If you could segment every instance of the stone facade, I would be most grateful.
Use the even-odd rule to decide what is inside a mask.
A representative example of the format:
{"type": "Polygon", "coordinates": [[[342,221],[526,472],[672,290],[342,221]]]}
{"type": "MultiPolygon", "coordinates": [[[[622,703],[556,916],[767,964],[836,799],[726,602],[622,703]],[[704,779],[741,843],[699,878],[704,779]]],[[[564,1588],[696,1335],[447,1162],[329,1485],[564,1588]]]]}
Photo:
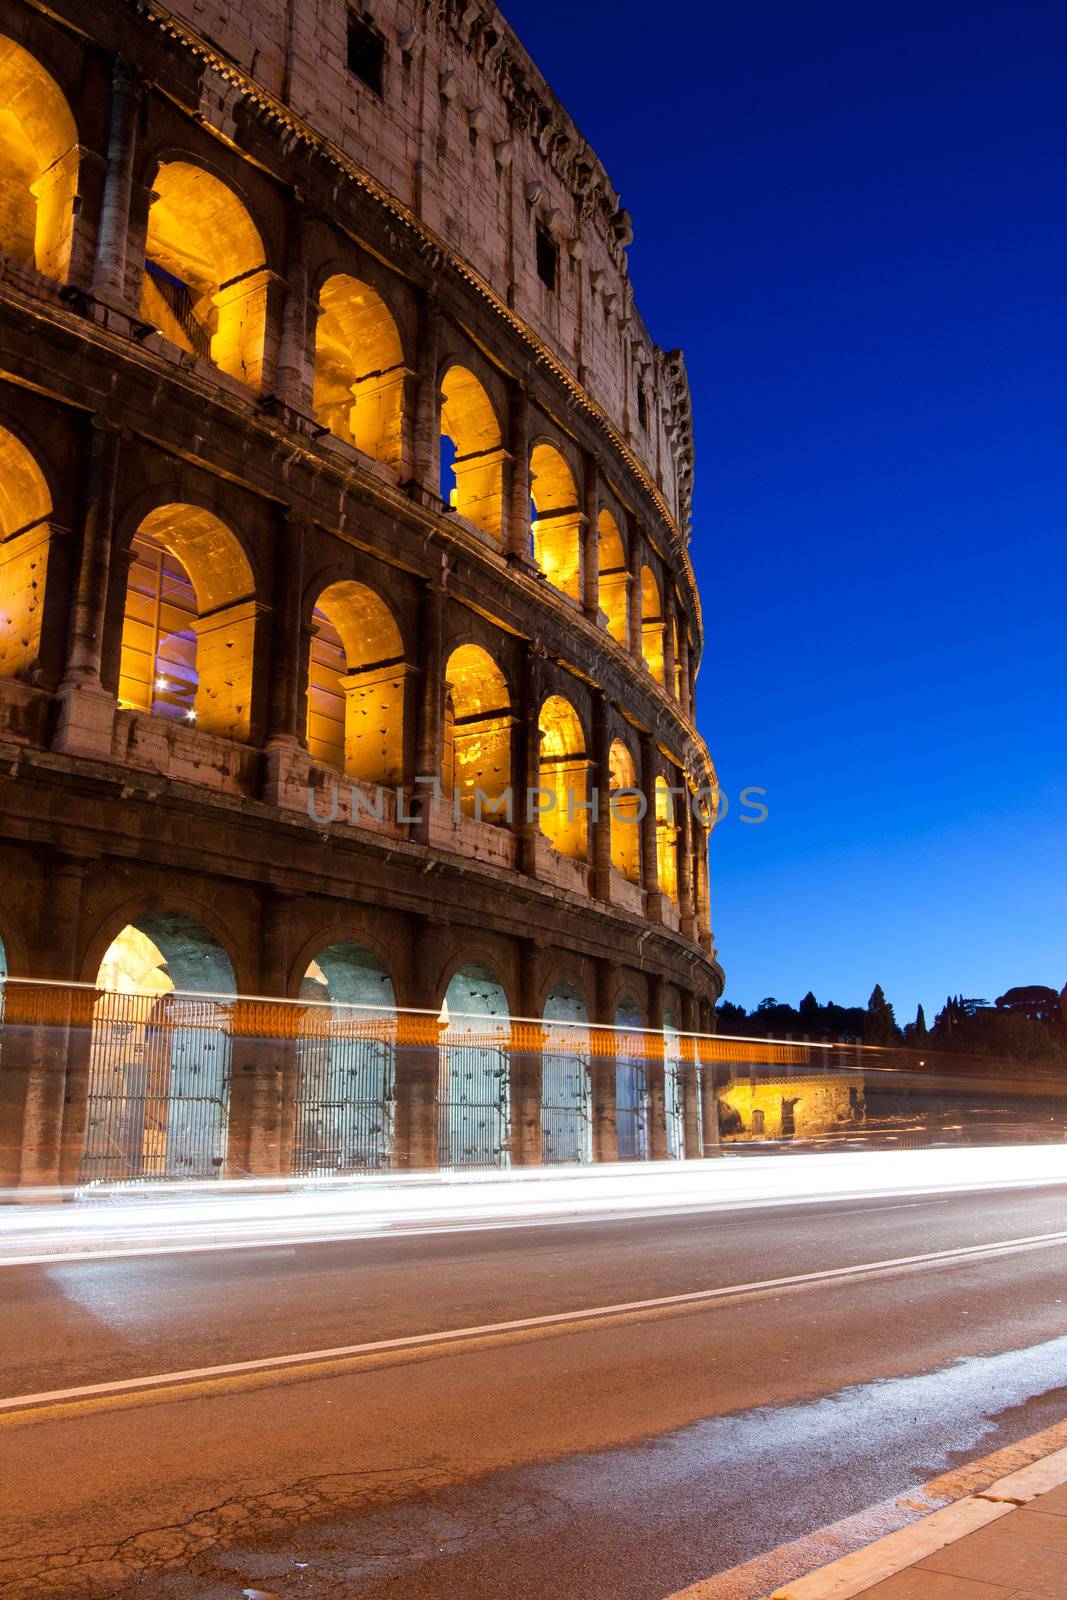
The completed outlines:
{"type": "MultiPolygon", "coordinates": [[[[438,1010],[451,976],[472,962],[496,975],[512,1016],[542,1017],[553,989],[572,984],[595,1023],[632,1001],[648,1026],[709,1030],[722,984],[710,928],[706,828],[714,771],[692,715],[703,625],[688,549],[693,444],[682,355],[656,349],[634,307],[625,261],[631,223],[604,171],[495,9],[479,5],[383,3],[359,10],[337,0],[1,0],[0,214],[0,938],[10,975],[92,983],[121,930],[165,913],[196,920],[229,956],[238,994],[297,996],[318,951],[344,940],[376,952],[400,1005],[438,1010]],[[475,813],[473,788],[618,790],[626,768],[645,798],[639,849],[627,850],[605,805],[566,829],[475,813]],[[444,806],[428,804],[425,776],[443,777],[444,806]]],[[[54,1177],[74,1098],[56,1071],[46,1085],[23,1084],[3,1123],[7,1176],[54,1177]]],[[[252,1170],[285,1169],[276,1141],[257,1146],[246,1098],[243,1144],[252,1170]]]]}

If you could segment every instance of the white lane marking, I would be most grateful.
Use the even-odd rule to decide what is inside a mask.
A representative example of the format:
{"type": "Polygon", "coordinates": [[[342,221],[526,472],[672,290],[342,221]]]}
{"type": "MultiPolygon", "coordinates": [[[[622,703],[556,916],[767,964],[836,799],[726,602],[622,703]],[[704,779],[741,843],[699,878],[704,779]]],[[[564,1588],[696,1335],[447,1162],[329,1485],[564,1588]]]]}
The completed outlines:
{"type": "Polygon", "coordinates": [[[1067,1244],[1067,1229],[1054,1233],[883,1260],[636,1301],[548,1314],[509,1321],[268,1357],[0,1399],[0,1414],[21,1409],[235,1376],[427,1347],[446,1346],[467,1340],[596,1321],[607,1318],[690,1305],[694,1307],[721,1300],[873,1274],[878,1272],[965,1262],[1067,1244]]]}

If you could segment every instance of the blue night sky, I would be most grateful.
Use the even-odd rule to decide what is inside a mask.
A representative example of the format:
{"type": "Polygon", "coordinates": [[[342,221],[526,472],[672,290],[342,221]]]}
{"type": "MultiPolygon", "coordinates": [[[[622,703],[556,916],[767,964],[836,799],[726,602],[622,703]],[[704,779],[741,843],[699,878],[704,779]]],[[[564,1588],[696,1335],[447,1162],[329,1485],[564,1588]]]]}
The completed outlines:
{"type": "Polygon", "coordinates": [[[602,159],[636,221],[630,266],[642,315],[660,345],[684,347],[694,394],[698,465],[693,553],[704,598],[707,643],[698,686],[700,720],[734,811],[712,837],[713,918],[730,999],[751,1007],[764,997],[863,1003],[877,980],[906,1021],[921,999],[931,1016],[949,990],[992,999],[1010,984],[1067,982],[1067,721],[1065,717],[1067,261],[1067,7],[1058,0],[682,0],[661,11],[627,0],[601,5],[514,0],[503,11],[602,159]],[[770,818],[761,827],[739,824],[737,794],[746,784],[765,787],[770,818]]]}

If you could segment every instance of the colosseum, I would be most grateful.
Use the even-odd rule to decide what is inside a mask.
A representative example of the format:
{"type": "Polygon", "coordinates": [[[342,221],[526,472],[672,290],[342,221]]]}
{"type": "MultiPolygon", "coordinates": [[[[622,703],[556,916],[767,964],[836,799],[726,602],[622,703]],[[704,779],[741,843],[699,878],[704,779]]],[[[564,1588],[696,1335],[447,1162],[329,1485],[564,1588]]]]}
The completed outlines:
{"type": "Polygon", "coordinates": [[[689,549],[693,451],[689,389],[681,352],[658,349],[636,310],[626,262],[632,223],[604,169],[494,6],[468,0],[0,0],[0,770],[2,774],[3,1184],[55,1184],[158,1175],[278,1174],[706,1155],[718,1141],[713,1096],[677,1040],[711,1030],[722,978],[712,941],[707,861],[716,779],[693,715],[703,625],[689,549]],[[646,1028],[667,1042],[657,1051],[629,1047],[646,1028]],[[425,1028],[384,1027],[409,1014],[425,1028]]]}

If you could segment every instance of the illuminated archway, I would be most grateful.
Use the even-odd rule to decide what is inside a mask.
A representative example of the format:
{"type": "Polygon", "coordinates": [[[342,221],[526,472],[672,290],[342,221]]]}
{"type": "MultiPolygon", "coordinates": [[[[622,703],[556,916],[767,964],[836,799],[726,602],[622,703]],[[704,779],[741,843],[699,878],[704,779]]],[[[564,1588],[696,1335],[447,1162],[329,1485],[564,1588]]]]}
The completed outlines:
{"type": "Polygon", "coordinates": [[[633,997],[627,997],[618,1004],[615,1017],[617,1152],[620,1160],[646,1159],[648,1154],[648,1093],[646,1043],[643,1012],[633,997]]]}
{"type": "Polygon", "coordinates": [[[307,708],[307,746],[314,759],[367,783],[395,785],[403,779],[403,758],[405,665],[400,634],[393,616],[381,598],[364,586],[348,580],[333,584],[321,593],[314,615],[314,631],[310,651],[307,708]]]}
{"type": "Polygon", "coordinates": [[[555,447],[540,442],[532,451],[530,463],[531,497],[536,514],[532,522],[533,556],[551,584],[575,600],[581,599],[581,518],[573,476],[565,459],[555,447]]]}
{"type": "Polygon", "coordinates": [[[506,802],[495,806],[486,802],[503,796],[511,781],[511,740],[512,716],[507,685],[501,670],[485,650],[470,643],[457,648],[449,658],[446,669],[444,760],[443,781],[447,798],[458,792],[463,813],[489,822],[506,823],[506,802]]]}
{"type": "Polygon", "coordinates": [[[628,644],[628,607],[629,579],[622,537],[616,520],[608,510],[601,510],[598,519],[598,543],[599,605],[606,618],[607,632],[624,647],[628,644]]]}
{"type": "Polygon", "coordinates": [[[6,255],[62,283],[66,280],[70,259],[78,178],[79,148],[77,130],[67,102],[55,81],[27,51],[8,37],[0,37],[0,247],[6,255]]]}
{"type": "Polygon", "coordinates": [[[503,458],[500,423],[486,390],[468,369],[455,364],[447,370],[441,385],[441,491],[445,504],[486,533],[500,539],[503,527],[503,458]]]}
{"type": "Polygon", "coordinates": [[[319,952],[302,979],[300,996],[308,1005],[302,1016],[298,1041],[297,1108],[293,1163],[296,1174],[313,1175],[387,1169],[392,1164],[394,1144],[396,1010],[393,986],[386,966],[375,953],[352,941],[340,941],[319,952]]]}
{"type": "Polygon", "coordinates": [[[177,1177],[200,1179],[221,1176],[226,1154],[232,1045],[232,1002],[237,992],[232,962],[212,934],[195,919],[177,912],[141,917],[121,931],[105,953],[98,973],[89,1064],[89,1089],[84,1149],[78,1173],[78,1183],[177,1177]]]}
{"type": "Polygon", "coordinates": [[[405,369],[398,328],[382,297],[368,285],[346,274],[337,274],[326,281],[319,296],[320,311],[316,331],[313,407],[318,424],[373,458],[399,470],[401,464],[405,369]]]}
{"type": "Polygon", "coordinates": [[[51,537],[51,497],[43,474],[30,452],[8,431],[0,427],[0,677],[15,677],[29,672],[38,660],[51,537]]]}
{"type": "Polygon", "coordinates": [[[610,791],[610,833],[612,865],[630,881],[640,883],[640,826],[642,802],[634,759],[626,745],[617,740],[611,744],[609,755],[610,791]]]}
{"type": "Polygon", "coordinates": [[[554,987],[545,1004],[542,1056],[542,1099],[541,1103],[542,1161],[546,1164],[590,1162],[592,1158],[591,1058],[587,1008],[576,986],[568,982],[560,982],[554,987]]]}
{"type": "Polygon", "coordinates": [[[242,203],[226,185],[198,165],[177,161],[163,164],[154,181],[145,246],[146,260],[141,302],[141,316],[181,349],[212,362],[221,370],[257,391],[262,387],[266,322],[268,277],[262,239],[242,203]]]}
{"type": "Polygon", "coordinates": [[[588,764],[582,727],[574,707],[562,696],[554,695],[544,700],[539,717],[540,749],[539,786],[553,795],[554,805],[540,812],[539,823],[541,831],[559,854],[582,860],[586,859],[588,844],[587,812],[588,764]]]}
{"type": "Polygon", "coordinates": [[[651,569],[645,564],[640,573],[642,633],[641,642],[642,656],[653,676],[660,684],[664,684],[664,624],[659,586],[651,569]]]}
{"type": "Polygon", "coordinates": [[[438,1120],[438,1154],[441,1167],[507,1167],[510,1163],[510,1131],[509,1010],[504,990],[490,970],[474,962],[455,974],[446,991],[442,1016],[445,1023],[439,1053],[438,1120]]]}
{"type": "Polygon", "coordinates": [[[657,776],[655,786],[657,859],[658,886],[674,904],[678,904],[678,847],[679,829],[676,816],[675,801],[665,778],[657,776]]]}
{"type": "Polygon", "coordinates": [[[119,693],[120,706],[194,724],[203,731],[243,740],[249,734],[255,616],[252,569],[235,535],[212,512],[184,503],[158,508],[144,519],[133,542],[123,624],[119,693]]]}

